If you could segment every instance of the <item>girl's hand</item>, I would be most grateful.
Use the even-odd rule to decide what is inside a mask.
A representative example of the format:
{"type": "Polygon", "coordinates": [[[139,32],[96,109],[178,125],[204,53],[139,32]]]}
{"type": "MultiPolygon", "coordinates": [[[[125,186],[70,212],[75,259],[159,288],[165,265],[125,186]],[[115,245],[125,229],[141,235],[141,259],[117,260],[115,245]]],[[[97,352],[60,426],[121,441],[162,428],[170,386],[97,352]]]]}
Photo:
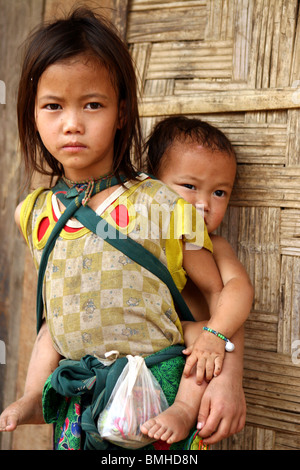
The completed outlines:
{"type": "Polygon", "coordinates": [[[201,401],[198,418],[198,423],[202,423],[199,434],[203,439],[204,444],[212,445],[228,437],[241,431],[245,425],[246,413],[246,403],[240,374],[236,374],[236,369],[232,370],[226,370],[226,362],[225,360],[224,371],[219,376],[214,378],[207,386],[201,401]]]}
{"type": "Polygon", "coordinates": [[[204,332],[194,343],[194,344],[186,349],[182,352],[188,356],[183,373],[185,377],[189,376],[193,368],[196,366],[196,380],[198,384],[202,384],[203,380],[209,381],[214,377],[218,376],[221,372],[225,354],[225,345],[223,340],[209,333],[204,332]]]}
{"type": "Polygon", "coordinates": [[[19,403],[15,403],[6,408],[0,416],[0,432],[7,431],[14,431],[18,425],[20,421],[20,417],[22,416],[22,412],[21,407],[17,404],[19,403]]]}

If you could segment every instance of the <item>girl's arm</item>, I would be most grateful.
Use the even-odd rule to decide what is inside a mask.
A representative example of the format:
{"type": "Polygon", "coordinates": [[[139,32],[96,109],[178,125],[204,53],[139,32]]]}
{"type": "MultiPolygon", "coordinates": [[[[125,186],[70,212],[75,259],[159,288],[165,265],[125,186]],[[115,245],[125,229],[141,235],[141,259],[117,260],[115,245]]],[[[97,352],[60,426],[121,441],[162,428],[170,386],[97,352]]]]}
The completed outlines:
{"type": "Polygon", "coordinates": [[[44,323],[41,328],[35,342],[32,353],[28,369],[24,391],[24,395],[19,399],[7,407],[0,416],[0,431],[14,431],[18,425],[25,424],[40,424],[44,423],[42,408],[42,393],[45,382],[58,365],[59,361],[61,357],[54,348],[52,342],[46,323],[44,323]]]}
{"type": "MultiPolygon", "coordinates": [[[[208,384],[201,399],[197,422],[201,424],[199,435],[204,438],[204,444],[213,444],[240,431],[244,427],[246,415],[246,405],[242,382],[243,374],[243,360],[244,338],[243,326],[234,335],[232,339],[235,345],[235,350],[231,353],[225,355],[222,371],[220,375],[214,377],[208,384]]],[[[192,322],[185,322],[184,327],[184,336],[187,341],[194,342],[196,332],[198,328],[193,327],[192,322]]],[[[196,323],[202,327],[208,323],[205,321],[200,321],[196,323]]]]}
{"type": "Polygon", "coordinates": [[[197,421],[202,424],[199,434],[204,440],[205,444],[211,445],[216,443],[223,439],[228,437],[241,431],[245,425],[246,413],[246,404],[242,381],[243,377],[243,361],[244,339],[244,331],[243,327],[231,338],[235,345],[235,350],[231,353],[226,354],[221,374],[210,381],[202,397],[197,421]]]}
{"type": "MultiPolygon", "coordinates": [[[[19,424],[35,424],[44,423],[42,408],[42,394],[44,385],[46,380],[57,367],[61,357],[54,348],[47,325],[44,322],[36,338],[28,368],[24,392],[23,396],[15,402],[8,406],[2,413],[0,417],[0,431],[13,431],[19,424]]],[[[21,202],[16,209],[15,214],[15,222],[20,230],[20,213],[23,202],[21,202]]]]}
{"type": "Polygon", "coordinates": [[[24,200],[18,204],[18,205],[15,210],[14,217],[15,222],[21,234],[25,241],[25,238],[23,232],[22,234],[20,218],[21,213],[21,209],[24,202],[24,200]]]}

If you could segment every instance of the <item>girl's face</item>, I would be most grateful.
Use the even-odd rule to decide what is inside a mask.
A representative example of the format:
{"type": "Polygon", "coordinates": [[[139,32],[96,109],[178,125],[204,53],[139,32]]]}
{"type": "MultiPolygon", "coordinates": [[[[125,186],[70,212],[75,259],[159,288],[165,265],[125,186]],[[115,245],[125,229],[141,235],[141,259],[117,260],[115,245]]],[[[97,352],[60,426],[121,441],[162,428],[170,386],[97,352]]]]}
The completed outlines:
{"type": "Polygon", "coordinates": [[[225,214],[228,205],[234,182],[236,171],[236,163],[234,157],[219,151],[213,151],[196,143],[178,143],[172,145],[165,153],[163,157],[162,164],[157,176],[164,182],[175,190],[179,195],[192,204],[202,210],[206,226],[209,233],[213,232],[220,224],[225,214]]]}
{"type": "Polygon", "coordinates": [[[113,171],[114,142],[116,130],[121,127],[121,113],[117,94],[108,71],[101,63],[94,58],[79,55],[66,61],[54,63],[47,68],[41,76],[38,85],[35,106],[35,117],[36,127],[45,146],[55,159],[62,164],[66,178],[78,181],[91,177],[95,178],[113,171]]]}

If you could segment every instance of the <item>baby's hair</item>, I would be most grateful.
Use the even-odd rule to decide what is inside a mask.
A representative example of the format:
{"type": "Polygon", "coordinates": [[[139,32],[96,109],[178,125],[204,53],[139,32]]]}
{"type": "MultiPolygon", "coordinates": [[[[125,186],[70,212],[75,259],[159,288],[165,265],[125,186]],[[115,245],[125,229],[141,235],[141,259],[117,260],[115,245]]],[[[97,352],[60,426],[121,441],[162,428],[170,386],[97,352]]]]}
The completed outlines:
{"type": "Polygon", "coordinates": [[[127,47],[119,37],[114,27],[108,20],[83,7],[74,10],[67,17],[43,24],[35,31],[28,38],[19,85],[17,109],[19,134],[21,150],[24,159],[27,176],[29,181],[34,171],[54,177],[63,175],[63,168],[48,151],[43,144],[36,129],[35,120],[35,102],[39,80],[46,68],[55,63],[65,61],[82,53],[88,58],[97,59],[108,70],[113,84],[118,95],[119,103],[123,100],[125,104],[123,123],[122,128],[117,130],[114,145],[114,155],[113,168],[116,176],[123,172],[129,179],[135,177],[141,161],[141,133],[138,109],[136,77],[131,57],[127,47]],[[133,154],[135,162],[133,165],[133,154]]]}
{"type": "Polygon", "coordinates": [[[165,153],[167,149],[177,142],[184,143],[188,143],[195,142],[213,151],[221,151],[235,158],[235,152],[232,145],[224,133],[217,128],[197,118],[189,118],[185,116],[173,116],[164,119],[156,124],[145,145],[145,150],[147,157],[147,171],[155,176],[158,173],[165,153]]]}

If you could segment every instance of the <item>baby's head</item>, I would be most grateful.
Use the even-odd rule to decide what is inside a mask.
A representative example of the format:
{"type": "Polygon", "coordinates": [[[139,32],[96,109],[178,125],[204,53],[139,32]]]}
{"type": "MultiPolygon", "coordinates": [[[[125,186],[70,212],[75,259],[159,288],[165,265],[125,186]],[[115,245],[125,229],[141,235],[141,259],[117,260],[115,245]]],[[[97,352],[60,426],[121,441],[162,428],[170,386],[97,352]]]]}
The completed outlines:
{"type": "Polygon", "coordinates": [[[130,158],[133,150],[138,162],[140,158],[141,137],[138,108],[136,85],[136,78],[132,60],[127,47],[119,37],[117,32],[109,21],[85,8],[77,8],[65,17],[40,25],[27,40],[19,86],[18,99],[18,121],[20,142],[26,168],[29,174],[36,170],[42,173],[60,177],[63,173],[63,169],[43,144],[36,127],[35,116],[35,104],[39,82],[44,72],[54,65],[59,64],[69,64],[77,58],[85,58],[87,62],[96,62],[106,69],[117,96],[118,104],[122,105],[123,119],[122,128],[117,131],[114,143],[114,168],[128,176],[132,176],[133,165],[130,158]]]}
{"type": "Polygon", "coordinates": [[[219,129],[198,119],[181,116],[175,116],[163,120],[156,125],[146,144],[147,160],[147,171],[157,177],[175,190],[178,194],[198,208],[203,211],[205,222],[209,233],[213,232],[220,224],[225,214],[233,187],[236,171],[236,159],[234,150],[229,140],[219,129]]]}

